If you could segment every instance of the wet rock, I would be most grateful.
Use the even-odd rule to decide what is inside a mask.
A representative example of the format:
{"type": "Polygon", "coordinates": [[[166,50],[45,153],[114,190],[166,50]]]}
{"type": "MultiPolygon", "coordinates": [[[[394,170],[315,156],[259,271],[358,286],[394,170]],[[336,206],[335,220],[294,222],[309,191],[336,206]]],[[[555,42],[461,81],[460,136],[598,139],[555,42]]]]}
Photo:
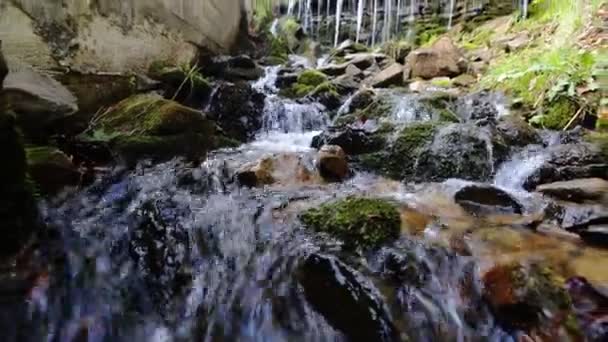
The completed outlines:
{"type": "Polygon", "coordinates": [[[139,274],[145,281],[151,293],[160,312],[165,312],[166,307],[175,296],[190,282],[191,278],[186,269],[189,258],[190,242],[187,230],[178,223],[180,218],[191,214],[185,210],[180,208],[176,204],[150,200],[142,205],[136,212],[138,223],[132,234],[129,244],[129,251],[131,256],[136,262],[139,274]]]}
{"type": "Polygon", "coordinates": [[[592,225],[588,226],[583,230],[579,231],[578,233],[582,240],[586,242],[591,245],[606,247],[608,247],[608,223],[603,225],[592,225]]]}
{"type": "Polygon", "coordinates": [[[350,103],[348,110],[345,114],[351,113],[359,110],[363,110],[373,103],[375,98],[376,94],[372,89],[361,89],[354,94],[351,98],[350,103]]]}
{"type": "Polygon", "coordinates": [[[313,254],[307,258],[299,268],[298,279],[304,290],[304,294],[307,300],[316,311],[323,315],[330,325],[345,335],[349,341],[392,341],[397,340],[399,335],[377,290],[354,270],[332,257],[318,254],[313,254]]]}
{"type": "Polygon", "coordinates": [[[417,163],[421,152],[425,150],[425,147],[433,141],[433,138],[439,129],[438,124],[433,122],[421,122],[412,124],[404,128],[398,133],[395,141],[385,150],[379,152],[362,155],[360,159],[363,168],[376,171],[394,179],[403,180],[408,180],[412,178],[416,175],[417,163]]]}
{"type": "Polygon", "coordinates": [[[528,177],[524,183],[524,187],[528,190],[536,189],[537,185],[584,178],[607,178],[606,171],[608,168],[608,161],[602,152],[600,147],[592,144],[584,143],[577,143],[573,144],[563,144],[551,146],[546,149],[546,158],[543,164],[532,174],[528,177]]]}
{"type": "Polygon", "coordinates": [[[202,113],[156,95],[149,94],[133,96],[120,102],[97,117],[91,125],[91,134],[82,138],[86,140],[97,142],[104,142],[128,164],[132,164],[138,160],[148,158],[158,161],[165,160],[178,156],[183,156],[194,161],[203,156],[216,143],[215,139],[216,125],[202,113]]]}
{"type": "Polygon", "coordinates": [[[288,88],[290,87],[297,82],[298,76],[298,74],[294,72],[295,73],[288,73],[277,76],[277,79],[275,83],[276,87],[280,89],[288,88]]]}
{"type": "Polygon", "coordinates": [[[317,69],[321,72],[329,76],[339,76],[345,74],[347,67],[351,64],[349,63],[343,63],[339,64],[330,64],[317,69]]]}
{"type": "Polygon", "coordinates": [[[522,214],[522,207],[515,199],[503,190],[491,186],[481,185],[468,185],[456,192],[454,196],[455,202],[461,206],[468,212],[473,215],[504,214],[522,214]]]}
{"type": "Polygon", "coordinates": [[[377,199],[350,197],[331,203],[327,203],[316,208],[310,209],[300,215],[300,219],[305,226],[318,232],[325,232],[343,240],[347,248],[361,247],[365,248],[376,247],[383,243],[396,239],[400,232],[400,216],[395,206],[388,202],[377,199]]]}
{"type": "Polygon", "coordinates": [[[210,101],[209,113],[217,122],[227,136],[242,142],[249,140],[261,127],[265,96],[255,90],[248,83],[223,83],[218,87],[210,101]]]}
{"type": "Polygon", "coordinates": [[[249,81],[258,79],[264,74],[263,69],[259,67],[251,57],[244,55],[238,56],[219,56],[199,62],[202,74],[234,82],[245,80],[249,81]]]}
{"type": "Polygon", "coordinates": [[[10,257],[19,252],[22,248],[38,229],[36,204],[32,192],[32,187],[26,179],[26,172],[27,168],[25,151],[20,135],[17,130],[14,116],[0,112],[0,153],[5,163],[0,170],[0,229],[2,236],[0,243],[0,260],[10,257]]]}
{"type": "Polygon", "coordinates": [[[520,329],[526,331],[537,329],[554,329],[554,324],[558,327],[564,325],[573,318],[573,314],[568,293],[564,290],[562,281],[549,269],[538,264],[526,265],[515,263],[497,265],[484,274],[483,279],[484,288],[483,292],[485,300],[489,303],[496,317],[503,326],[509,329],[520,329]]]}
{"type": "Polygon", "coordinates": [[[348,177],[349,173],[349,168],[347,158],[345,152],[340,146],[332,145],[325,145],[320,148],[317,158],[318,158],[318,168],[320,173],[323,178],[329,181],[341,181],[348,177]]]}
{"type": "Polygon", "coordinates": [[[474,125],[466,124],[451,124],[441,129],[434,137],[432,143],[424,147],[419,156],[415,173],[417,179],[428,181],[441,181],[451,178],[459,178],[467,180],[487,180],[491,176],[494,164],[491,138],[488,132],[474,125]]]}
{"type": "Polygon", "coordinates": [[[2,51],[2,41],[0,41],[0,90],[2,90],[3,86],[3,82],[9,71],[8,68],[7,64],[2,51]]]}
{"type": "Polygon", "coordinates": [[[471,121],[493,119],[497,119],[500,115],[505,101],[504,97],[500,94],[487,91],[481,91],[461,97],[456,101],[456,112],[461,118],[467,121],[471,121]]]}
{"type": "Polygon", "coordinates": [[[506,115],[499,118],[496,127],[497,132],[501,135],[507,145],[522,147],[533,144],[538,144],[542,143],[542,139],[537,131],[533,128],[522,118],[516,115],[506,115]]]}
{"type": "Polygon", "coordinates": [[[312,170],[310,170],[308,161],[302,156],[296,153],[277,153],[279,154],[268,155],[255,162],[252,162],[244,165],[237,170],[234,177],[241,185],[251,187],[258,187],[275,184],[280,185],[290,185],[311,183],[317,181],[317,177],[312,170]]]}
{"type": "Polygon", "coordinates": [[[55,193],[66,186],[74,186],[79,184],[82,174],[72,162],[68,156],[58,149],[51,147],[29,147],[26,149],[28,164],[28,172],[42,192],[50,194],[55,193]]]}
{"type": "Polygon", "coordinates": [[[256,162],[250,163],[245,165],[239,170],[237,171],[236,176],[237,181],[243,186],[254,187],[273,184],[275,180],[272,175],[274,168],[274,163],[272,157],[268,157],[256,162]]]}
{"type": "Polygon", "coordinates": [[[364,81],[364,83],[370,86],[378,88],[393,86],[397,86],[402,85],[403,81],[403,65],[398,63],[394,63],[389,66],[381,71],[377,74],[371,77],[364,81]]]}
{"type": "Polygon", "coordinates": [[[597,342],[608,340],[608,294],[604,291],[602,291],[592,285],[585,278],[576,277],[568,280],[566,287],[570,295],[575,313],[578,321],[588,341],[597,342]]]}
{"type": "Polygon", "coordinates": [[[364,130],[353,128],[346,126],[347,127],[332,128],[313,138],[312,147],[319,149],[324,145],[335,145],[340,147],[347,155],[355,155],[375,152],[379,150],[383,147],[385,140],[381,135],[370,133],[364,130]]]}
{"type": "Polygon", "coordinates": [[[332,111],[336,110],[341,106],[342,102],[341,97],[336,88],[333,84],[329,82],[325,82],[314,89],[308,96],[324,106],[327,110],[332,111]]]}
{"type": "Polygon", "coordinates": [[[463,55],[448,36],[441,38],[430,47],[418,49],[409,54],[406,60],[408,65],[411,69],[411,78],[420,77],[426,79],[430,79],[443,76],[450,77],[458,76],[466,71],[466,63],[463,55]]]}
{"type": "Polygon", "coordinates": [[[608,206],[608,181],[598,178],[588,178],[586,179],[582,179],[544,184],[537,187],[536,190],[544,195],[561,200],[579,203],[590,202],[598,202],[608,206]]]}
{"type": "Polygon", "coordinates": [[[175,98],[178,102],[195,105],[199,105],[205,101],[212,91],[212,87],[209,81],[203,77],[201,73],[195,69],[191,70],[187,68],[171,66],[170,67],[154,68],[151,67],[150,73],[150,77],[154,80],[160,81],[163,86],[166,98],[175,98]]]}
{"type": "Polygon", "coordinates": [[[17,119],[20,125],[26,132],[31,134],[42,133],[47,126],[55,120],[60,119],[75,113],[78,109],[77,99],[71,92],[57,81],[49,76],[43,75],[31,70],[23,70],[8,74],[4,81],[4,88],[0,96],[0,102],[5,102],[11,110],[17,114],[17,119]]]}
{"type": "Polygon", "coordinates": [[[369,68],[375,64],[375,63],[379,63],[385,61],[389,57],[384,54],[378,53],[372,53],[360,52],[362,53],[357,53],[346,55],[344,58],[349,64],[356,67],[361,70],[365,70],[369,68]]]}

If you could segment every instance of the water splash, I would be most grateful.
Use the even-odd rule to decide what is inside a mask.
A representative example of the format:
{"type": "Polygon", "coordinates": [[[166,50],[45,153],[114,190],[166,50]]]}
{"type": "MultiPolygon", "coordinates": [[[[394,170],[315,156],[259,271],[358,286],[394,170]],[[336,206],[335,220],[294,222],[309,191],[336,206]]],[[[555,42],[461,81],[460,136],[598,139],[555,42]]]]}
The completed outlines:
{"type": "Polygon", "coordinates": [[[516,155],[509,161],[502,164],[495,175],[494,184],[500,187],[516,191],[522,191],[526,180],[538,170],[547,160],[547,155],[541,151],[540,152],[533,148],[534,149],[527,149],[516,155]]]}

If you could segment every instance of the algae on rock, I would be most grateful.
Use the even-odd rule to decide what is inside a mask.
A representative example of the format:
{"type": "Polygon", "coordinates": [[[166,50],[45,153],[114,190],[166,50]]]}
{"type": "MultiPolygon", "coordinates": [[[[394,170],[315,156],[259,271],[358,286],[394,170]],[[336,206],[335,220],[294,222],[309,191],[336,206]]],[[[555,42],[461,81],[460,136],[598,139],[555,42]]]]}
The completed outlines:
{"type": "Polygon", "coordinates": [[[299,216],[302,222],[307,227],[319,232],[324,232],[342,239],[347,247],[352,248],[360,247],[367,248],[377,247],[383,243],[396,239],[400,232],[400,216],[396,206],[384,200],[367,198],[350,197],[336,202],[323,204],[317,208],[310,209],[299,216]]]}

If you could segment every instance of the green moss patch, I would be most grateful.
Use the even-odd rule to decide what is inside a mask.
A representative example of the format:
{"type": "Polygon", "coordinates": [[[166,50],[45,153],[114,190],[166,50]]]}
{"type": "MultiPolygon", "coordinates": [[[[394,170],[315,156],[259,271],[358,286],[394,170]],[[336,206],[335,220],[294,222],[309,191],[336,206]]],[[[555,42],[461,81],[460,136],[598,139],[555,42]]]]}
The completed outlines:
{"type": "Polygon", "coordinates": [[[336,202],[324,204],[317,208],[311,209],[301,214],[300,219],[305,226],[316,231],[330,234],[343,240],[348,247],[361,247],[366,248],[377,247],[383,243],[396,239],[400,233],[400,216],[396,207],[389,202],[377,199],[350,197],[336,202]]]}

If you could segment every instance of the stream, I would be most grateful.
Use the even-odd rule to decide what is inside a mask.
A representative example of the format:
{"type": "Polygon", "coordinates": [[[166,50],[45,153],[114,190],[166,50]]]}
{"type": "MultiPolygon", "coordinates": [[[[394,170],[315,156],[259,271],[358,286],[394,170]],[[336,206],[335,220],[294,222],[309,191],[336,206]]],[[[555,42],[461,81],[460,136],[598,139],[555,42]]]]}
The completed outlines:
{"type": "MultiPolygon", "coordinates": [[[[268,68],[266,76],[252,86],[266,95],[263,126],[253,141],[240,147],[213,151],[203,163],[195,166],[176,160],[156,165],[142,163],[134,170],[116,168],[103,175],[87,188],[63,194],[41,205],[45,222],[57,232],[54,238],[62,251],[60,264],[37,278],[35,287],[27,295],[27,312],[11,312],[10,306],[3,306],[2,317],[21,317],[29,335],[23,341],[367,341],[517,341],[517,334],[501,329],[482,298],[480,274],[491,261],[505,257],[501,250],[485,243],[468,255],[460,255],[445,246],[452,239],[444,234],[447,225],[453,235],[481,224],[461,211],[451,199],[451,193],[468,182],[455,179],[436,184],[404,184],[358,170],[343,183],[326,183],[313,178],[301,178],[292,169],[295,162],[298,170],[315,170],[316,150],[310,148],[312,139],[331,124],[322,105],[315,103],[299,103],[280,97],[274,85],[278,68],[268,68]],[[439,223],[422,224],[418,231],[404,231],[400,239],[375,251],[352,254],[344,253],[339,240],[304,229],[297,216],[303,210],[335,198],[341,198],[354,194],[386,198],[401,204],[405,216],[413,210],[431,216],[441,213],[439,223]],[[281,182],[262,188],[239,187],[232,175],[243,165],[269,154],[286,156],[286,170],[281,182]]],[[[523,151],[497,169],[492,183],[517,197],[530,217],[543,206],[542,200],[523,190],[523,180],[542,163],[542,151],[523,151]]],[[[426,116],[413,114],[416,98],[407,98],[397,105],[393,118],[397,123],[425,120],[426,116]]],[[[547,238],[557,250],[567,243],[547,238]]],[[[593,260],[601,251],[590,251],[585,259],[593,260]]]]}

